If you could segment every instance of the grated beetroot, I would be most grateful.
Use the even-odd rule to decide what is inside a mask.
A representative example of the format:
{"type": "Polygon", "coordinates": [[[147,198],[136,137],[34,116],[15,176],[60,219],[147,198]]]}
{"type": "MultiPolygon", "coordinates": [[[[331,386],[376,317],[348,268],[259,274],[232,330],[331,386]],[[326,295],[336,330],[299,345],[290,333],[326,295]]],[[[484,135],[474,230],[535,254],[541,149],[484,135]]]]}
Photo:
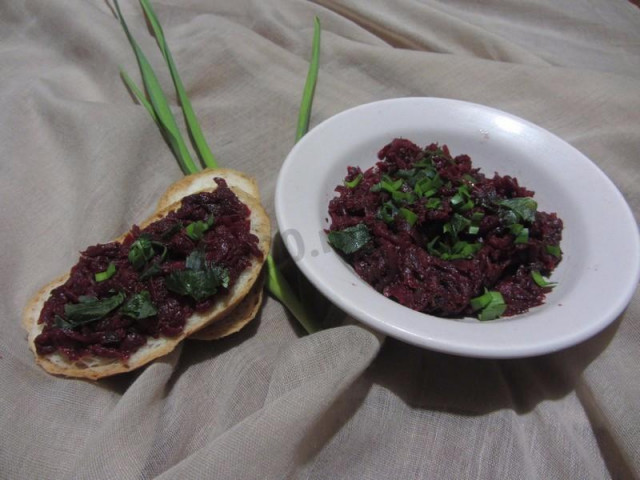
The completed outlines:
{"type": "Polygon", "coordinates": [[[86,355],[125,359],[146,343],[148,338],[161,336],[174,337],[182,333],[187,318],[194,313],[208,310],[220,295],[224,295],[233,285],[242,272],[250,265],[252,257],[261,258],[257,237],[250,233],[249,208],[228,188],[224,179],[214,178],[218,188],[212,192],[197,193],[184,198],[180,208],[142,229],[134,225],[121,243],[113,242],[89,247],[82,253],[78,262],[71,270],[67,281],[52,291],[42,310],[38,322],[44,324],[43,331],[35,339],[36,350],[41,355],[59,352],[73,361],[86,355]],[[122,292],[129,296],[147,290],[158,313],[147,318],[135,319],[115,311],[101,319],[75,328],[60,328],[55,319],[65,316],[65,305],[79,303],[81,296],[90,296],[102,299],[111,296],[115,292],[122,292]],[[228,288],[220,287],[216,294],[200,301],[170,291],[165,284],[166,277],[172,272],[185,269],[185,258],[197,248],[205,250],[206,260],[227,269],[229,277],[228,288]],[[167,253],[162,262],[158,262],[160,269],[158,274],[142,279],[140,271],[134,268],[128,258],[130,247],[142,235],[167,247],[167,253]],[[198,240],[193,240],[186,234],[186,226],[193,222],[207,220],[212,214],[215,222],[198,240]],[[106,270],[110,263],[115,263],[116,272],[112,277],[100,282],[96,281],[95,274],[106,270]]]}
{"type": "MultiPolygon", "coordinates": [[[[500,292],[506,304],[505,316],[522,313],[542,303],[551,288],[538,285],[532,277],[532,270],[548,277],[562,259],[559,247],[562,235],[563,224],[556,214],[536,211],[534,220],[525,225],[529,229],[526,242],[518,243],[514,233],[505,222],[503,209],[496,207],[500,200],[533,197],[534,193],[519,185],[517,178],[495,174],[490,179],[472,165],[469,155],[451,156],[447,147],[433,144],[423,149],[406,139],[395,139],[378,152],[379,163],[364,172],[358,167],[348,167],[344,185],[336,186],[337,195],[329,203],[330,226],[328,232],[339,232],[363,223],[371,234],[371,240],[354,253],[342,254],[359,276],[379,292],[405,306],[418,311],[444,317],[476,316],[477,312],[470,306],[470,300],[481,295],[487,290],[500,292]],[[413,195],[412,201],[395,200],[392,193],[380,188],[380,182],[389,177],[394,180],[415,169],[427,157],[443,181],[435,195],[422,197],[413,195]],[[448,259],[428,247],[448,235],[446,226],[456,216],[466,218],[467,225],[471,218],[477,218],[477,232],[464,231],[457,234],[456,240],[474,244],[475,251],[464,258],[448,259]],[[391,201],[395,207],[407,207],[416,217],[410,221],[402,215],[396,214],[392,221],[383,219],[380,210],[391,201]],[[470,202],[465,211],[458,209],[459,201],[455,197],[461,187],[469,193],[470,202]],[[429,203],[429,198],[441,199],[437,207],[429,203]]],[[[412,195],[413,189],[406,182],[398,191],[402,195],[412,195]]]]}

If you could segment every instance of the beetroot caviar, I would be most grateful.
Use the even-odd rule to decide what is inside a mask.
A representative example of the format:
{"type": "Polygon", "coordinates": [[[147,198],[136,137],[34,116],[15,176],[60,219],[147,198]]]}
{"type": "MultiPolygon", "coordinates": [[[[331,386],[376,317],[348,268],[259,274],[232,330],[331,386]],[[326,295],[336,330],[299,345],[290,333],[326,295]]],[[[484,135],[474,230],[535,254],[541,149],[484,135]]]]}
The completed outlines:
{"type": "Polygon", "coordinates": [[[258,247],[258,238],[250,232],[250,211],[227,186],[223,179],[215,178],[218,188],[212,192],[201,192],[184,197],[181,207],[142,229],[135,225],[121,242],[114,242],[92,246],[82,252],[79,261],[71,270],[66,282],[52,291],[42,310],[38,322],[44,325],[42,332],[34,339],[38,355],[60,352],[73,361],[86,355],[126,359],[147,342],[148,337],[174,337],[181,334],[190,315],[209,309],[219,296],[228,292],[242,272],[250,266],[253,257],[261,259],[262,253],[258,247]],[[205,299],[199,292],[189,294],[176,287],[169,288],[169,279],[178,277],[188,269],[190,260],[198,277],[211,281],[213,272],[223,276],[205,299]],[[103,315],[97,314],[95,318],[74,323],[69,322],[69,312],[88,298],[98,302],[115,298],[120,304],[103,315]],[[144,254],[136,256],[131,253],[137,248],[144,254]]]}
{"type": "Polygon", "coordinates": [[[475,167],[467,155],[451,156],[447,147],[432,144],[423,149],[406,139],[396,139],[379,151],[377,164],[364,172],[359,167],[349,167],[344,183],[335,189],[338,195],[329,202],[330,227],[328,231],[329,241],[354,269],[361,278],[382,294],[413,310],[443,317],[476,316],[482,320],[522,313],[543,303],[552,286],[542,278],[550,275],[562,258],[560,246],[563,224],[556,214],[538,211],[533,192],[519,185],[517,178],[495,174],[489,179],[475,167]],[[478,298],[489,292],[498,296],[503,303],[498,315],[483,318],[479,313],[478,298]]]}

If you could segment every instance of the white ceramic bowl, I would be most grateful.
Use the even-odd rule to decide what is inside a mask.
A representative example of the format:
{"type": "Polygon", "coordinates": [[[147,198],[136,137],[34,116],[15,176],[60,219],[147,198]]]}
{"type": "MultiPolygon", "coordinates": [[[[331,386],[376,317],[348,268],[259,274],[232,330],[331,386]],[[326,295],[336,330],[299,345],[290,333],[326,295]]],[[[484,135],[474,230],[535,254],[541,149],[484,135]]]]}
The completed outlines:
{"type": "Polygon", "coordinates": [[[640,245],[637,225],[627,204],[613,183],[585,156],[555,135],[525,120],[493,108],[461,101],[435,98],[399,98],[370,103],[347,110],[325,121],[309,132],[292,150],[283,164],[276,188],[276,212],[279,229],[288,250],[302,271],[320,291],[350,315],[374,329],[409,343],[435,350],[468,356],[498,358],[531,356],[559,350],[589,338],[613,321],[628,304],[637,286],[640,272],[640,245]],[[453,320],[428,315],[406,308],[377,292],[357,276],[351,267],[328,245],[325,230],[328,226],[328,203],[335,195],[334,188],[344,180],[348,166],[360,166],[364,171],[377,161],[377,151],[396,137],[406,138],[423,147],[433,142],[448,145],[452,155],[469,154],[474,165],[491,177],[494,172],[517,177],[521,185],[533,190],[540,210],[557,213],[564,223],[562,246],[564,258],[550,279],[558,283],[542,306],[531,309],[528,313],[487,322],[470,319],[453,320]]]}

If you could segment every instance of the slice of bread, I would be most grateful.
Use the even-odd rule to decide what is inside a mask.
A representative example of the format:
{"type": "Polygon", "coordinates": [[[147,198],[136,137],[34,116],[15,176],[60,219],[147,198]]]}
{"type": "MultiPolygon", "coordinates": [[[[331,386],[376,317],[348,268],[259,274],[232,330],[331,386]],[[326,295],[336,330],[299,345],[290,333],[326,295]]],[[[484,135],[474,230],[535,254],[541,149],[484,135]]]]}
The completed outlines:
{"type": "MultiPolygon", "coordinates": [[[[260,192],[255,179],[237,170],[219,168],[221,169],[205,169],[198,173],[186,176],[172,184],[160,198],[157,205],[158,210],[162,209],[188,195],[204,190],[212,190],[216,188],[215,183],[212,187],[212,177],[224,177],[229,187],[235,190],[240,189],[256,199],[260,200],[260,192]]],[[[255,318],[262,302],[262,287],[255,286],[251,291],[238,305],[223,318],[216,320],[216,325],[211,325],[191,336],[199,340],[214,340],[237,332],[255,318]]],[[[261,285],[265,284],[262,280],[261,285]]]]}
{"type": "MultiPolygon", "coordinates": [[[[263,255],[262,259],[252,259],[251,265],[240,276],[227,294],[218,298],[214,305],[206,312],[195,314],[188,318],[182,333],[175,337],[149,337],[146,344],[131,355],[126,361],[102,357],[86,357],[73,361],[58,353],[39,355],[36,350],[35,339],[43,330],[43,324],[38,323],[40,313],[52,290],[66,281],[68,274],[58,278],[44,287],[28,302],[23,315],[23,324],[28,331],[28,341],[38,364],[49,373],[72,377],[96,379],[133,370],[140,367],[161,356],[168,354],[185,338],[214,322],[227,316],[249,293],[259,277],[265,259],[268,254],[271,242],[269,217],[258,200],[241,189],[232,187],[233,191],[244,204],[248,206],[251,212],[250,217],[251,231],[259,240],[258,247],[263,255]]],[[[163,217],[180,206],[180,202],[175,202],[157,211],[140,225],[140,229],[163,217]]],[[[218,187],[213,181],[214,177],[225,178],[225,172],[215,170],[208,173],[208,187],[197,190],[213,190],[218,187]]],[[[125,238],[126,234],[115,240],[120,242],[125,238]]]]}

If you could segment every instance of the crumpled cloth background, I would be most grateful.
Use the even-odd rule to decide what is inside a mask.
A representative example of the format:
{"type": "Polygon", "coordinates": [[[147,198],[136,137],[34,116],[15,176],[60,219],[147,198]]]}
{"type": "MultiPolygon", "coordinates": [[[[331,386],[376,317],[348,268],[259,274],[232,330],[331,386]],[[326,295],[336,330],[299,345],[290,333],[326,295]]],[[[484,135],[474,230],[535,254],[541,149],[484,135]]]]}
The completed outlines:
{"type": "MultiPolygon", "coordinates": [[[[573,348],[536,358],[500,361],[462,358],[424,350],[377,336],[312,295],[308,297],[332,328],[307,337],[279,303],[269,298],[256,321],[239,334],[215,343],[188,341],[172,354],[142,370],[95,383],[51,377],[35,365],[19,320],[23,307],[40,286],[67,270],[86,246],[112,239],[150,214],[160,193],[182,173],[145,109],[133,101],[119,75],[120,65],[139,81],[135,58],[108,0],[27,0],[0,2],[0,180],[1,210],[0,477],[4,479],[512,479],[640,479],[640,302],[637,293],[625,313],[601,334],[573,348]]],[[[467,1],[297,0],[160,0],[152,1],[205,133],[221,164],[256,176],[275,226],[273,196],[279,167],[293,144],[298,107],[308,65],[314,14],[323,25],[321,66],[311,125],[360,103],[400,96],[448,97],[484,104],[521,116],[559,135],[597,163],[622,191],[638,218],[640,214],[640,11],[637,2],[614,0],[467,1]]],[[[137,2],[122,0],[123,13],[179,113],[169,76],[137,2]]]]}

